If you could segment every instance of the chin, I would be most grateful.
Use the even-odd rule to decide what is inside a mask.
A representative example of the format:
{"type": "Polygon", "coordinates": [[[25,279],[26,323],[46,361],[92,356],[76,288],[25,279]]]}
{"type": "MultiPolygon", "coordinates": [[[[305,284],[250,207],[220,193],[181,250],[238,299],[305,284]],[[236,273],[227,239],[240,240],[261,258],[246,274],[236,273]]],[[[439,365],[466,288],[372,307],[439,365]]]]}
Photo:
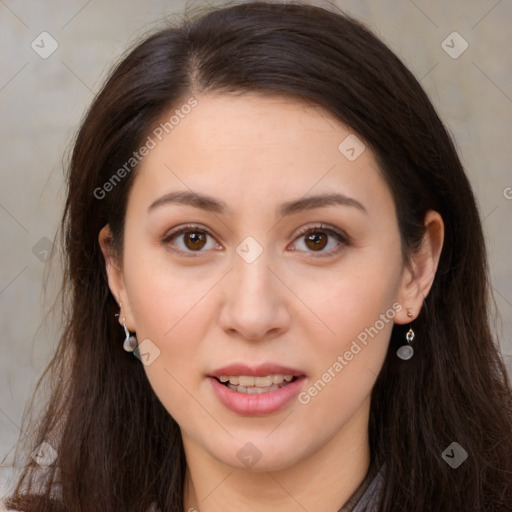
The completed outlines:
{"type": "MultiPolygon", "coordinates": [[[[218,444],[215,450],[210,452],[218,461],[235,469],[256,473],[281,471],[290,467],[308,455],[304,451],[304,446],[301,445],[302,450],[298,453],[297,448],[299,441],[292,442],[284,447],[282,438],[277,438],[271,441],[268,439],[254,439],[253,435],[253,441],[248,441],[244,443],[236,442],[234,446],[225,447],[221,452],[218,452],[218,444]],[[234,453],[234,457],[226,457],[227,452],[234,453]]],[[[289,443],[292,439],[288,437],[289,443]]]]}

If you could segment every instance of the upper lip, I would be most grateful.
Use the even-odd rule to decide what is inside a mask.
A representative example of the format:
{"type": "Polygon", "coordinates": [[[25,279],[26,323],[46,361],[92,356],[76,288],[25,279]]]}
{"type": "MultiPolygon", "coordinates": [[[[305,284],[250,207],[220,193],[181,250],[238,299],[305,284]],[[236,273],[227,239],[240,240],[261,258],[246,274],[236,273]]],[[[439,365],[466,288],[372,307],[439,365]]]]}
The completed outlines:
{"type": "Polygon", "coordinates": [[[305,374],[300,370],[273,363],[265,363],[257,366],[241,363],[233,363],[213,371],[208,376],[218,378],[221,376],[256,376],[264,377],[264,376],[280,374],[285,375],[290,375],[298,377],[305,374]]]}

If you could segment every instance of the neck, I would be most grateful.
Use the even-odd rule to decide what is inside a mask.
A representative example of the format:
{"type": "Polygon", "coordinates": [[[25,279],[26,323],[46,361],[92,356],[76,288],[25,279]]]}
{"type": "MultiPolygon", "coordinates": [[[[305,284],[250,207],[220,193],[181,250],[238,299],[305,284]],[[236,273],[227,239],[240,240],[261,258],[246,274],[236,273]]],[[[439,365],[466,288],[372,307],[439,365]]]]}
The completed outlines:
{"type": "Polygon", "coordinates": [[[300,510],[321,510],[338,511],[350,497],[363,480],[369,468],[370,456],[368,432],[369,399],[367,404],[322,447],[313,446],[310,454],[283,469],[275,471],[239,469],[225,464],[208,454],[198,445],[184,435],[183,439],[187,458],[187,469],[184,498],[185,511],[214,512],[220,510],[226,512],[279,510],[281,512],[296,512],[300,510]]]}

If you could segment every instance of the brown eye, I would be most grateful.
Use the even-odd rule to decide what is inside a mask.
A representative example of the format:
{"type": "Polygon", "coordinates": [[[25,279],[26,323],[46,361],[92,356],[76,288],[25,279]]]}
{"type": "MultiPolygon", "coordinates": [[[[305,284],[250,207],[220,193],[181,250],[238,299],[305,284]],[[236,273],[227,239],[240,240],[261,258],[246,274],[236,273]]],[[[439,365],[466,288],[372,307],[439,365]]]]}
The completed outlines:
{"type": "Polygon", "coordinates": [[[317,253],[314,255],[320,257],[333,255],[337,253],[342,249],[350,244],[350,239],[348,235],[323,225],[319,225],[319,226],[307,227],[300,232],[296,240],[301,241],[306,249],[298,248],[303,252],[311,254],[312,253],[317,253]],[[327,246],[332,246],[328,249],[324,250],[327,246]]]}
{"type": "Polygon", "coordinates": [[[313,232],[305,237],[307,247],[314,251],[318,250],[322,250],[327,244],[328,240],[328,236],[324,233],[320,232],[313,232]]]}
{"type": "Polygon", "coordinates": [[[194,232],[188,232],[184,233],[184,243],[187,248],[194,250],[202,249],[206,243],[206,234],[202,233],[196,231],[194,232]]]}
{"type": "Polygon", "coordinates": [[[194,226],[185,226],[181,228],[165,236],[165,237],[162,241],[170,250],[187,256],[195,256],[195,253],[207,252],[210,249],[215,248],[216,245],[213,236],[201,228],[194,226]]]}

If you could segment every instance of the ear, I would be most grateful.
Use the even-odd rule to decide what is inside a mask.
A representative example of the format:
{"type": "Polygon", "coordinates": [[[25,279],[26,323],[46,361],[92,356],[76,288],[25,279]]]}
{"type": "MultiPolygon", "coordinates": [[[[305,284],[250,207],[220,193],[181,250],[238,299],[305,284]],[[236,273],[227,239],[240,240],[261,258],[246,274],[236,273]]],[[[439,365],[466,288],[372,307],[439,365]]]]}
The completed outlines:
{"type": "Polygon", "coordinates": [[[444,239],[444,224],[441,216],[437,211],[429,210],[424,219],[425,232],[420,247],[411,257],[410,264],[406,266],[403,273],[399,291],[398,301],[404,308],[396,314],[395,320],[397,324],[405,324],[411,322],[418,316],[424,301],[432,286],[439,262],[444,239]]]}
{"type": "Polygon", "coordinates": [[[120,310],[118,319],[121,326],[123,325],[123,318],[125,318],[127,328],[131,331],[136,331],[135,326],[125,285],[121,262],[119,262],[116,252],[114,249],[112,233],[109,225],[107,224],[101,230],[98,237],[99,244],[105,260],[106,270],[109,287],[119,306],[120,310]]]}

